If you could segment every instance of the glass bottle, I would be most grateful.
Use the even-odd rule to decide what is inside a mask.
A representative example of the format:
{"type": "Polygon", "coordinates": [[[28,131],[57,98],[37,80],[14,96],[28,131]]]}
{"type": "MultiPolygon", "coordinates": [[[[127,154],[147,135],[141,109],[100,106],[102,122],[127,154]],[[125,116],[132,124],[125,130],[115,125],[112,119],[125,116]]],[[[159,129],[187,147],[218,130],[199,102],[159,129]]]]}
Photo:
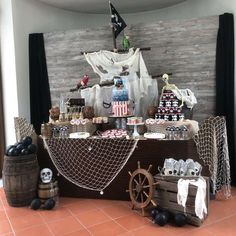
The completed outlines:
{"type": "Polygon", "coordinates": [[[166,131],[166,138],[169,139],[171,138],[169,138],[170,136],[170,126],[167,126],[166,131]]]}
{"type": "Polygon", "coordinates": [[[59,129],[57,127],[53,127],[52,130],[52,134],[53,138],[58,138],[59,136],[59,129]]]}
{"type": "Polygon", "coordinates": [[[174,140],[175,138],[175,128],[173,125],[171,128],[170,126],[169,139],[170,140],[174,140]]]}
{"type": "Polygon", "coordinates": [[[43,122],[43,124],[41,124],[41,133],[42,137],[48,138],[47,137],[46,126],[43,122]]]}
{"type": "Polygon", "coordinates": [[[189,132],[187,127],[185,125],[182,129],[182,139],[184,140],[188,140],[189,138],[189,132]]]}

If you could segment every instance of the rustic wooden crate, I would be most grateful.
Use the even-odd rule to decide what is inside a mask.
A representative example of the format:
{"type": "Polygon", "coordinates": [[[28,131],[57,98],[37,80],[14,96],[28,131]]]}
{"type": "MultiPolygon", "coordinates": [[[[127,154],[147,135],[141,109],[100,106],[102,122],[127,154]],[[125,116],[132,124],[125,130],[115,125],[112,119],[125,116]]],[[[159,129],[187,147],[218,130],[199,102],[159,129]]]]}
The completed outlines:
{"type": "MultiPolygon", "coordinates": [[[[178,193],[177,183],[180,177],[174,176],[166,176],[156,175],[155,177],[154,175],[155,182],[156,182],[160,183],[155,187],[154,196],[155,200],[159,206],[170,211],[170,212],[177,213],[184,213],[184,208],[180,205],[177,202],[177,191],[178,193]]],[[[195,213],[195,199],[197,190],[197,186],[189,185],[188,197],[187,199],[185,212],[187,215],[187,222],[192,225],[199,226],[201,225],[207,216],[207,215],[202,220],[197,217],[195,213]]],[[[203,177],[205,178],[207,184],[206,199],[207,214],[209,211],[209,179],[208,177],[203,177]]],[[[186,179],[196,179],[199,177],[181,177],[181,178],[186,179]]]]}

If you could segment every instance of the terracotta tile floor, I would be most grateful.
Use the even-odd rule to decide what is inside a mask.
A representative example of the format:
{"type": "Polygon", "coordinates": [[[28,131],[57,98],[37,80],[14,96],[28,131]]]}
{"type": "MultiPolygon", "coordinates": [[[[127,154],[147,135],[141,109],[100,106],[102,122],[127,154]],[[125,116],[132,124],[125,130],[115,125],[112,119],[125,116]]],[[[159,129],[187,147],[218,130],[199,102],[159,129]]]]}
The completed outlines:
{"type": "Polygon", "coordinates": [[[215,200],[210,202],[209,216],[201,227],[197,227],[189,225],[180,228],[169,224],[163,227],[153,224],[149,218],[140,216],[137,212],[130,209],[130,203],[121,201],[96,200],[68,198],[60,198],[58,207],[50,211],[42,210],[34,211],[26,207],[19,208],[15,208],[8,206],[3,189],[0,187],[0,236],[38,236],[66,235],[69,236],[87,236],[91,235],[98,236],[111,236],[115,235],[128,236],[189,236],[232,236],[236,235],[236,187],[232,188],[232,199],[224,201],[217,201],[215,200]]]}

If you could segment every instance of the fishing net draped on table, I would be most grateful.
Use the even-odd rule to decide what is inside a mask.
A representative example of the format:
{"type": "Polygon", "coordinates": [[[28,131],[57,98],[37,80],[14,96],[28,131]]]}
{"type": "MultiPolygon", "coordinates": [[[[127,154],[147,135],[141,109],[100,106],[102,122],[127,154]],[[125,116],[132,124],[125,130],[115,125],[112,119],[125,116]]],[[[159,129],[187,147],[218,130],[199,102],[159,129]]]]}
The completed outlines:
{"type": "Polygon", "coordinates": [[[230,175],[230,166],[228,148],[226,124],[225,118],[217,116],[218,117],[211,117],[205,120],[201,126],[198,132],[194,137],[194,141],[195,141],[200,159],[202,159],[205,165],[209,167],[210,174],[211,174],[212,187],[213,192],[222,195],[219,197],[228,198],[231,196],[231,189],[230,184],[231,180],[230,175]]]}
{"type": "Polygon", "coordinates": [[[137,144],[137,140],[115,139],[66,139],[52,138],[50,139],[44,139],[44,144],[48,152],[50,157],[59,173],[71,182],[80,187],[85,188],[90,190],[101,191],[105,189],[109,185],[122,169],[132,154],[137,144]]]}
{"type": "Polygon", "coordinates": [[[32,136],[30,137],[36,138],[36,134],[32,124],[28,123],[28,122],[25,118],[21,117],[14,117],[14,123],[15,129],[16,141],[19,142],[25,137],[28,136],[32,136]]]}

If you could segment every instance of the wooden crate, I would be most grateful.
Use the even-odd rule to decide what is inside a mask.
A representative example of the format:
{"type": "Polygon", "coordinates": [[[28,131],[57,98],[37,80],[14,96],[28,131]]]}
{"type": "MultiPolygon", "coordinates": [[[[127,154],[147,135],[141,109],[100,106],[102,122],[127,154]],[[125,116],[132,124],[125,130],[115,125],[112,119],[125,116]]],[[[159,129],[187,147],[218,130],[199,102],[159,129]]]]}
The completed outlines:
{"type": "MultiPolygon", "coordinates": [[[[155,200],[157,203],[159,205],[163,208],[169,210],[170,212],[177,213],[184,213],[184,209],[182,206],[177,203],[177,191],[178,193],[177,183],[180,177],[174,176],[166,176],[156,175],[155,177],[154,175],[155,182],[156,182],[160,183],[155,187],[154,196],[155,200]]],[[[207,216],[207,215],[202,220],[197,217],[195,213],[195,196],[196,198],[197,187],[192,185],[189,185],[188,197],[187,199],[185,212],[187,215],[187,222],[192,225],[199,226],[201,225],[207,216]]],[[[207,184],[206,199],[207,214],[209,210],[209,178],[207,177],[203,177],[205,178],[207,184]]],[[[181,177],[181,178],[186,179],[196,179],[199,177],[181,177]]]]}

